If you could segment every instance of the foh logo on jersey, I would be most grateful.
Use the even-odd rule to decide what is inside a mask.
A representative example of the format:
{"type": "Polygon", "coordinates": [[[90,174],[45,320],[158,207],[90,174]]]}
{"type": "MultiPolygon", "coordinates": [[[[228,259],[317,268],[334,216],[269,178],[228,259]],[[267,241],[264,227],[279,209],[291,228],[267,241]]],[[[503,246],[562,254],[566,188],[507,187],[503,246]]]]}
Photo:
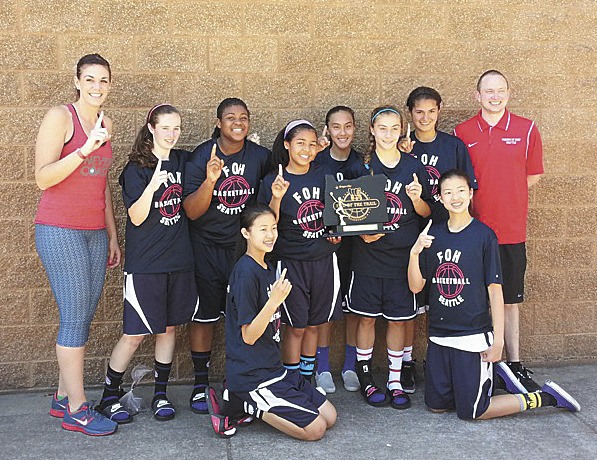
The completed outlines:
{"type": "Polygon", "coordinates": [[[324,230],[323,214],[324,206],[323,202],[319,199],[321,194],[321,189],[318,187],[304,187],[299,191],[295,192],[292,196],[300,205],[298,209],[296,219],[292,220],[294,225],[299,225],[303,232],[303,238],[318,238],[323,234],[324,230]]]}
{"type": "Polygon", "coordinates": [[[217,209],[224,214],[231,215],[240,214],[244,208],[246,202],[253,193],[254,195],[254,190],[243,176],[245,169],[245,165],[234,162],[230,167],[226,166],[221,170],[226,177],[212,193],[219,198],[219,202],[217,209]]]}
{"type": "Polygon", "coordinates": [[[436,271],[435,277],[432,278],[432,283],[436,283],[440,295],[438,299],[441,304],[448,307],[452,307],[460,305],[464,300],[461,294],[464,286],[470,284],[469,278],[465,277],[463,272],[457,264],[462,253],[458,250],[445,249],[445,251],[441,251],[436,254],[440,262],[440,264],[436,271]]]}
{"type": "Polygon", "coordinates": [[[182,177],[180,172],[170,173],[169,171],[168,176],[168,182],[173,183],[166,188],[159,200],[154,203],[154,207],[159,209],[159,211],[162,216],[160,223],[167,226],[175,224],[180,218],[180,210],[182,199],[182,177]]]}

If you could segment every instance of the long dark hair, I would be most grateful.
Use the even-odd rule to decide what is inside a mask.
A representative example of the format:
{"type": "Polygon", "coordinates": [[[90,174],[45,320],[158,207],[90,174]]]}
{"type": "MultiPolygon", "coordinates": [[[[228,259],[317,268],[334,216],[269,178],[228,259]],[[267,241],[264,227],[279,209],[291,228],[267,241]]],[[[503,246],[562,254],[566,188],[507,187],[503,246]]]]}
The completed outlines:
{"type": "Polygon", "coordinates": [[[289,163],[289,153],[284,145],[284,141],[291,142],[298,134],[300,131],[307,130],[313,131],[317,135],[316,129],[308,122],[305,119],[304,122],[298,124],[287,131],[287,127],[291,124],[287,124],[286,127],[279,132],[274,141],[272,148],[272,152],[271,171],[277,171],[278,165],[280,164],[285,168],[289,163]]]}
{"type": "MultiPolygon", "coordinates": [[[[227,98],[221,101],[216,110],[216,115],[218,120],[222,121],[222,117],[224,112],[227,108],[235,106],[239,106],[243,107],[246,111],[250,120],[250,112],[245,102],[238,98],[227,98]]],[[[220,138],[220,129],[216,126],[212,134],[212,139],[220,138]]]]}
{"type": "Polygon", "coordinates": [[[129,160],[137,164],[141,167],[155,168],[157,164],[157,159],[153,153],[153,136],[148,127],[149,123],[154,129],[161,115],[174,113],[180,116],[180,112],[173,106],[169,104],[160,104],[153,107],[148,113],[146,121],[139,131],[137,135],[129,155],[129,160]]]}
{"type": "MultiPolygon", "coordinates": [[[[108,71],[110,82],[111,80],[111,70],[109,62],[99,54],[94,53],[92,54],[88,54],[80,58],[76,66],[76,75],[77,79],[80,79],[82,73],[82,69],[87,66],[94,65],[99,65],[105,67],[108,71]]],[[[76,88],[77,100],[80,96],[80,90],[76,88]]]]}
{"type": "MultiPolygon", "coordinates": [[[[254,223],[256,219],[265,214],[271,214],[275,219],[277,217],[274,211],[267,205],[259,203],[254,203],[243,210],[239,220],[240,224],[239,229],[250,229],[254,223]]],[[[235,249],[235,260],[237,260],[245,254],[247,250],[247,241],[239,231],[237,242],[235,249]]]]}

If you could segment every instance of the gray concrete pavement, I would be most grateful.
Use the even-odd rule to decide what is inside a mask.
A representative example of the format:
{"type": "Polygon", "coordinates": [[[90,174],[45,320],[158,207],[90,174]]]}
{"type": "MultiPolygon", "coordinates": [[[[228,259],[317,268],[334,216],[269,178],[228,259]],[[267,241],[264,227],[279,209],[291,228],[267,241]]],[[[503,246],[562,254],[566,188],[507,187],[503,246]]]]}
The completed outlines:
{"type": "MultiPolygon", "coordinates": [[[[359,394],[346,392],[341,386],[340,377],[335,379],[340,388],[328,398],[336,405],[339,415],[337,423],[320,442],[309,443],[297,441],[278,432],[259,421],[239,430],[231,439],[219,439],[212,431],[207,417],[191,413],[188,407],[189,385],[171,385],[168,394],[179,410],[175,420],[168,422],[158,422],[148,413],[137,415],[133,424],[120,427],[114,436],[94,438],[60,429],[60,421],[49,416],[50,396],[46,393],[20,393],[0,395],[0,457],[7,459],[80,459],[103,458],[126,459],[281,459],[307,458],[312,459],[467,459],[472,458],[515,459],[597,459],[597,364],[534,368],[536,381],[541,382],[550,377],[576,397],[582,407],[581,413],[572,414],[561,409],[546,408],[491,421],[468,422],[459,420],[454,413],[432,414],[424,406],[422,388],[413,396],[413,407],[402,412],[389,408],[373,408],[366,405],[359,394]]],[[[141,387],[138,393],[149,401],[153,387],[141,387]]],[[[98,399],[101,390],[89,390],[89,396],[98,399]]]]}

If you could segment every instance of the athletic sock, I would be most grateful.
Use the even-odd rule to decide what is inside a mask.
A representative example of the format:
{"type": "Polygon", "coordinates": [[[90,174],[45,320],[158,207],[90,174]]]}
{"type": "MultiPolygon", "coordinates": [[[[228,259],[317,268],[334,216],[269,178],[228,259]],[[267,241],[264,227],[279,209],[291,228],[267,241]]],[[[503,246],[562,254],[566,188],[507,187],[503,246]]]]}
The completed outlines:
{"type": "Polygon", "coordinates": [[[356,355],[356,361],[364,361],[371,360],[372,358],[373,351],[373,347],[368,349],[361,349],[357,347],[355,347],[356,355]]]}
{"type": "Polygon", "coordinates": [[[411,346],[407,347],[404,347],[403,352],[403,360],[404,362],[408,362],[412,361],[412,353],[413,347],[411,346]]]}
{"type": "Polygon", "coordinates": [[[194,369],[194,375],[195,381],[193,391],[193,396],[197,393],[201,393],[208,384],[208,371],[210,360],[211,355],[211,351],[203,352],[197,352],[191,351],[191,355],[193,363],[194,369]]]}
{"type": "Polygon", "coordinates": [[[327,372],[331,372],[329,361],[329,346],[324,347],[318,347],[316,352],[317,356],[317,373],[327,372]]]}
{"type": "Polygon", "coordinates": [[[389,369],[389,374],[388,378],[387,387],[390,391],[391,390],[397,389],[402,390],[401,379],[401,372],[403,357],[403,351],[393,351],[388,348],[387,351],[388,355],[389,369]]]}
{"type": "Polygon", "coordinates": [[[557,403],[556,399],[548,393],[541,391],[531,392],[533,393],[521,394],[515,394],[519,398],[520,404],[521,412],[527,410],[535,409],[539,408],[543,406],[550,406],[555,407],[557,403]]]}
{"type": "Polygon", "coordinates": [[[349,370],[355,371],[356,359],[356,346],[345,345],[345,357],[342,372],[349,370]]]}
{"type": "Polygon", "coordinates": [[[312,356],[301,355],[300,358],[300,372],[303,377],[311,383],[315,367],[316,357],[312,356]]]}
{"type": "Polygon", "coordinates": [[[283,363],[283,365],[286,369],[291,370],[299,370],[300,368],[300,363],[298,362],[294,363],[283,363]]]}
{"type": "Polygon", "coordinates": [[[159,399],[167,399],[166,393],[168,381],[172,366],[172,363],[160,363],[156,359],[154,363],[155,367],[155,379],[154,396],[152,402],[159,399]]]}
{"type": "Polygon", "coordinates": [[[119,389],[123,379],[124,372],[118,372],[113,370],[109,365],[106,374],[103,394],[99,406],[101,411],[102,410],[115,403],[119,400],[119,389]]]}
{"type": "Polygon", "coordinates": [[[230,417],[233,421],[248,414],[261,419],[263,415],[263,411],[259,410],[255,404],[243,400],[234,394],[225,389],[222,394],[223,405],[222,410],[222,415],[230,417]]]}

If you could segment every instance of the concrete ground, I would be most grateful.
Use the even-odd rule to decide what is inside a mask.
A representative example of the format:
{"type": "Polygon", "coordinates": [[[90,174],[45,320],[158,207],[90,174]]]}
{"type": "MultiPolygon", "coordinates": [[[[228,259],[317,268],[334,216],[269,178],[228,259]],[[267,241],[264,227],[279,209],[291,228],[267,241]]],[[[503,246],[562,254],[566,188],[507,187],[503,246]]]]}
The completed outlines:
{"type": "MultiPolygon", "coordinates": [[[[221,439],[213,433],[207,416],[192,414],[188,407],[190,385],[170,385],[169,396],[178,409],[177,418],[168,422],[157,422],[148,412],[136,415],[134,423],[120,427],[116,435],[98,438],[61,430],[59,420],[49,416],[50,394],[30,392],[0,395],[0,457],[7,459],[81,459],[95,458],[136,459],[286,459],[456,459],[481,458],[504,459],[597,459],[597,364],[589,364],[533,368],[535,381],[541,382],[548,378],[557,382],[578,400],[582,408],[581,412],[573,414],[561,409],[546,408],[489,421],[468,422],[459,420],[454,413],[432,414],[424,407],[422,387],[412,398],[413,407],[400,412],[390,407],[374,408],[366,405],[359,394],[345,391],[340,378],[336,378],[339,389],[328,397],[338,410],[338,422],[320,442],[300,442],[283,435],[260,421],[241,429],[231,439],[221,439]]],[[[138,395],[151,400],[152,386],[139,388],[138,395]]],[[[89,397],[99,399],[101,390],[89,390],[89,397]]]]}

